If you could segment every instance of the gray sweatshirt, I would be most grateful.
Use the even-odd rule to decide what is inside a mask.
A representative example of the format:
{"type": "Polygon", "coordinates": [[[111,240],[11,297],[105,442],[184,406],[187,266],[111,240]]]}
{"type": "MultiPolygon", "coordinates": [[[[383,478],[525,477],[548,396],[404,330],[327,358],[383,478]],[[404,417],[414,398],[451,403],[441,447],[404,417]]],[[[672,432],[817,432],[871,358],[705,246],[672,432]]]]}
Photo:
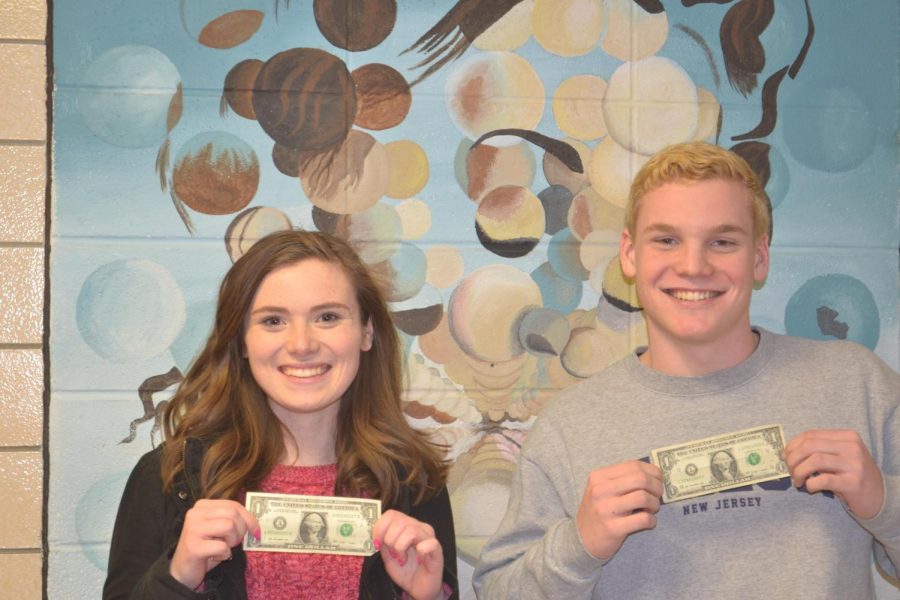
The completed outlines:
{"type": "Polygon", "coordinates": [[[849,342],[819,342],[778,335],[757,328],[761,336],[759,347],[747,360],[732,368],[703,377],[671,377],[643,366],[634,354],[586,381],[563,391],[539,416],[524,445],[513,483],[507,513],[482,553],[473,580],[479,599],[509,598],[639,598],[874,598],[870,559],[875,545],[880,567],[897,578],[900,549],[900,376],[867,349],[849,342]],[[580,541],[574,520],[589,474],[593,469],[647,456],[652,449],[767,424],[782,424],[787,440],[809,429],[853,429],[859,433],[885,477],[885,504],[878,515],[866,521],[855,519],[832,493],[810,494],[782,479],[661,506],[656,528],[631,535],[613,557],[604,563],[590,555],[580,541]]]}

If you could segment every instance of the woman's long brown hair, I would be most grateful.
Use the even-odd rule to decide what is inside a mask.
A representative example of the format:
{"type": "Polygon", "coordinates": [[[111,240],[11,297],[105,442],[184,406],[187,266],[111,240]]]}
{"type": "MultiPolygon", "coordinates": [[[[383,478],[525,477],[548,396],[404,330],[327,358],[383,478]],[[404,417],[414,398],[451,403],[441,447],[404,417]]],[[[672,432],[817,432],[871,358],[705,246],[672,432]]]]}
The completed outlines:
{"type": "Polygon", "coordinates": [[[335,494],[355,496],[366,494],[390,506],[397,501],[402,485],[409,486],[414,504],[436,493],[446,482],[447,467],[437,447],[408,424],[401,408],[401,358],[398,338],[380,288],[358,256],[346,242],[321,232],[283,231],[262,238],[232,266],[221,283],[213,332],[166,408],[163,419],[166,440],[162,453],[162,476],[167,492],[184,468],[183,446],[187,438],[196,438],[208,444],[200,472],[201,496],[209,498],[235,498],[241,490],[254,490],[277,463],[284,450],[283,429],[253,377],[244,354],[245,321],[258,288],[269,273],[306,259],[320,259],[339,265],[346,272],[355,290],[363,324],[370,319],[375,333],[371,350],[361,353],[359,371],[341,401],[337,421],[336,453],[338,464],[335,494]]]}

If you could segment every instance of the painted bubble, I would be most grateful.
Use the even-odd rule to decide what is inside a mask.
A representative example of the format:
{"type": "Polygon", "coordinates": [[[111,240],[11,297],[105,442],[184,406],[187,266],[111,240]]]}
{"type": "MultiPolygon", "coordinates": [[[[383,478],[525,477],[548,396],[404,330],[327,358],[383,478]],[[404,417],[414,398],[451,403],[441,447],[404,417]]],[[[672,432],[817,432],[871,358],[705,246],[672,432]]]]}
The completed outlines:
{"type": "Polygon", "coordinates": [[[385,148],[370,135],[358,130],[351,130],[346,139],[336,151],[312,152],[301,152],[299,160],[299,177],[304,193],[314,205],[328,212],[339,214],[351,214],[365,210],[376,204],[386,192],[389,184],[389,160],[385,148]]]}
{"type": "Polygon", "coordinates": [[[378,63],[370,63],[353,70],[351,76],[356,89],[357,111],[354,123],[359,127],[372,130],[384,130],[400,124],[408,114],[412,100],[410,86],[402,74],[392,67],[378,63]]]}
{"type": "Polygon", "coordinates": [[[223,100],[235,113],[247,119],[255,120],[256,116],[252,105],[253,89],[255,81],[263,62],[257,59],[247,59],[236,64],[226,75],[223,88],[223,100]]]}
{"type": "Polygon", "coordinates": [[[520,316],[527,308],[542,306],[540,289],[528,274],[508,265],[496,264],[478,268],[461,281],[452,294],[449,302],[448,313],[450,330],[454,339],[465,352],[484,361],[505,361],[521,354],[523,350],[518,340],[517,324],[520,316]]]}
{"type": "Polygon", "coordinates": [[[652,13],[646,12],[635,0],[605,0],[607,23],[606,32],[600,46],[609,55],[623,61],[636,61],[656,54],[666,42],[668,35],[668,20],[666,12],[652,13]]]}
{"type": "Polygon", "coordinates": [[[569,209],[573,199],[573,195],[571,191],[562,185],[551,185],[540,192],[538,196],[543,206],[545,214],[545,233],[553,235],[567,226],[567,218],[569,209]]]}
{"type": "Polygon", "coordinates": [[[552,185],[561,185],[576,194],[590,185],[587,173],[587,167],[590,162],[592,151],[585,143],[571,138],[564,138],[563,141],[575,149],[579,156],[583,167],[583,172],[579,173],[571,170],[558,158],[551,153],[547,152],[543,155],[542,167],[547,182],[552,185]]]}
{"type": "Polygon", "coordinates": [[[199,133],[182,145],[175,159],[172,175],[172,186],[175,196],[192,209],[203,214],[218,215],[231,214],[244,208],[256,194],[260,176],[259,164],[255,151],[243,140],[229,133],[218,131],[199,133]]]}
{"type": "Polygon", "coordinates": [[[234,47],[250,39],[258,30],[265,16],[263,0],[222,0],[215,2],[208,2],[204,0],[180,0],[180,14],[185,30],[202,45],[217,49],[225,49],[234,47]]]}
{"type": "Polygon", "coordinates": [[[871,100],[861,95],[845,83],[819,78],[801,86],[784,86],[785,97],[779,99],[779,123],[786,146],[796,160],[809,168],[829,172],[845,172],[858,167],[870,156],[876,146],[877,127],[875,119],[877,113],[871,100]]]}
{"type": "Polygon", "coordinates": [[[272,160],[274,165],[281,173],[290,177],[299,177],[300,160],[302,155],[302,151],[275,143],[272,152],[272,160]]]}
{"type": "MultiPolygon", "coordinates": [[[[542,118],[545,99],[544,87],[535,69],[525,58],[511,52],[490,52],[475,55],[460,63],[448,76],[446,84],[448,111],[455,126],[465,135],[473,140],[490,131],[506,128],[534,130],[542,118]]],[[[494,136],[484,143],[497,146],[519,143],[520,139],[513,136],[494,136]]]]}
{"type": "Polygon", "coordinates": [[[427,155],[419,144],[410,140],[397,140],[384,145],[388,160],[389,168],[388,186],[384,194],[392,198],[401,199],[410,198],[421,191],[427,183],[429,178],[429,163],[427,155]]]}
{"type": "Polygon", "coordinates": [[[395,325],[402,331],[413,336],[421,336],[431,331],[437,327],[443,315],[443,303],[441,295],[432,285],[424,284],[416,295],[404,301],[392,303],[390,307],[395,325]]]}
{"type": "Polygon", "coordinates": [[[227,229],[224,237],[226,249],[233,263],[245,253],[261,238],[271,233],[290,230],[294,227],[288,216],[276,208],[259,206],[246,209],[235,217],[227,229]]]}
{"type": "Polygon", "coordinates": [[[819,340],[849,340],[861,344],[874,351],[880,336],[880,316],[873,294],[863,282],[849,275],[832,273],[811,278],[792,294],[786,306],[784,322],[787,334],[819,340]]]}
{"type": "MultiPolygon", "coordinates": [[[[595,277],[601,279],[602,294],[610,304],[619,309],[628,312],[634,312],[642,309],[638,298],[634,280],[625,277],[622,271],[618,254],[603,268],[600,264],[595,267],[591,278],[593,283],[595,277]],[[601,273],[603,278],[599,277],[601,273]]],[[[596,283],[591,284],[596,289],[596,283]]]]}
{"type": "Polygon", "coordinates": [[[521,257],[529,253],[539,242],[544,231],[545,217],[543,206],[535,194],[526,188],[515,186],[501,186],[488,193],[478,205],[475,216],[477,237],[484,247],[495,254],[507,258],[521,257]]]}
{"type": "MultiPolygon", "coordinates": [[[[581,241],[579,248],[579,257],[582,266],[589,271],[593,271],[598,265],[605,269],[609,261],[618,254],[621,232],[610,229],[598,229],[593,231],[581,241]]],[[[597,293],[601,293],[603,289],[596,289],[597,293]]]]}
{"type": "Polygon", "coordinates": [[[540,308],[527,312],[519,327],[519,339],[522,346],[529,352],[538,356],[545,355],[556,356],[560,354],[567,343],[571,332],[570,324],[562,314],[554,310],[546,308],[540,308]]]}
{"type": "Polygon", "coordinates": [[[390,302],[402,302],[415,296],[424,287],[426,276],[426,258],[424,252],[416,245],[406,242],[400,242],[388,259],[381,263],[372,266],[372,270],[380,273],[388,284],[387,289],[386,300],[390,302]]]}
{"type": "Polygon", "coordinates": [[[576,75],[565,80],[558,86],[554,94],[552,103],[553,113],[558,127],[567,135],[579,140],[592,140],[605,136],[607,131],[603,113],[602,100],[606,91],[607,83],[604,79],[591,75],[576,75]]]}
{"type": "Polygon", "coordinates": [[[431,211],[427,203],[415,198],[411,198],[400,203],[395,207],[401,221],[403,236],[404,240],[413,240],[418,239],[425,235],[431,227],[431,211]]]}
{"type": "Polygon", "coordinates": [[[554,271],[561,277],[575,281],[586,281],[589,276],[589,271],[581,264],[580,253],[581,241],[575,237],[569,229],[565,228],[557,233],[552,237],[548,246],[548,260],[554,271]]]}
{"type": "Polygon", "coordinates": [[[531,15],[532,26],[535,38],[544,49],[559,56],[568,57],[583,55],[593,49],[599,40],[605,21],[605,13],[603,5],[600,0],[536,0],[531,15]]]}
{"type": "Polygon", "coordinates": [[[531,273],[532,278],[539,288],[544,307],[555,310],[564,314],[574,310],[581,301],[583,290],[582,282],[562,277],[556,273],[549,262],[545,262],[531,273]]]}
{"type": "Polygon", "coordinates": [[[472,45],[483,51],[514,51],[526,43],[532,35],[531,14],[535,0],[523,0],[514,5],[511,9],[476,38],[472,45]]]}
{"type": "Polygon", "coordinates": [[[159,146],[180,116],[181,92],[181,77],[176,67],[166,55],[152,47],[137,45],[124,45],[107,50],[89,65],[81,83],[85,89],[79,93],[78,107],[86,125],[93,133],[106,142],[120,147],[139,148],[159,146]]]}
{"type": "Polygon", "coordinates": [[[619,145],[635,153],[651,155],[669,145],[694,139],[700,117],[696,87],[687,72],[673,60],[663,57],[653,56],[639,61],[626,63],[617,68],[609,80],[603,103],[604,114],[609,134],[619,145]]]}
{"type": "Polygon", "coordinates": [[[158,356],[167,350],[183,327],[186,319],[185,302],[179,285],[166,268],[150,260],[118,260],[99,267],[86,278],[78,295],[76,306],[76,319],[79,331],[85,342],[100,356],[114,363],[126,363],[158,356]]]}
{"type": "Polygon", "coordinates": [[[587,171],[592,186],[603,199],[620,208],[625,208],[629,196],[631,183],[636,173],[647,161],[650,157],[632,152],[620,145],[611,137],[607,137],[600,142],[594,150],[587,171]]]}
{"type": "Polygon", "coordinates": [[[342,217],[343,223],[338,226],[338,235],[343,234],[365,263],[372,265],[386,261],[397,251],[402,237],[402,224],[395,208],[383,203],[379,203],[364,211],[342,217]]]}
{"type": "Polygon", "coordinates": [[[484,143],[471,148],[471,140],[462,139],[455,158],[454,169],[460,186],[472,200],[478,202],[487,193],[506,184],[530,188],[536,172],[536,159],[530,145],[523,141],[511,145],[496,147],[484,143]]]}
{"type": "Polygon", "coordinates": [[[612,230],[619,234],[624,224],[625,212],[621,207],[612,204],[604,199],[592,188],[587,188],[573,198],[567,217],[568,226],[575,237],[583,240],[594,231],[601,230],[612,230]]]}
{"type": "Polygon", "coordinates": [[[353,83],[349,70],[341,59],[325,51],[313,48],[293,48],[276,54],[262,65],[253,86],[252,106],[257,120],[264,131],[275,141],[287,147],[308,151],[316,151],[334,148],[344,141],[355,119],[357,104],[353,83]]]}
{"type": "Polygon", "coordinates": [[[316,25],[324,37],[333,45],[344,50],[359,51],[371,49],[383,42],[393,30],[396,21],[397,11],[397,0],[315,0],[313,4],[316,25]]]}
{"type": "Polygon", "coordinates": [[[426,281],[438,289],[448,289],[463,276],[465,268],[464,260],[458,248],[450,245],[437,245],[429,247],[426,251],[427,265],[426,281]]]}

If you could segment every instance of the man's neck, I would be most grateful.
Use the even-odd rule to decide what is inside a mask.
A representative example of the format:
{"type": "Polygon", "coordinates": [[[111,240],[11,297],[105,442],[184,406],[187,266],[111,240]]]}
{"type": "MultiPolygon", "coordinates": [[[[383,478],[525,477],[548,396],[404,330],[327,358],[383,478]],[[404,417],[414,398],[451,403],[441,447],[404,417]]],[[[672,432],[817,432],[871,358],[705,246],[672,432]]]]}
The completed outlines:
{"type": "Polygon", "coordinates": [[[647,350],[639,357],[642,364],[667,375],[687,377],[693,377],[707,375],[736,366],[751,356],[759,343],[760,335],[755,331],[748,329],[746,334],[738,339],[716,344],[672,345],[657,339],[655,344],[651,334],[647,350]]]}

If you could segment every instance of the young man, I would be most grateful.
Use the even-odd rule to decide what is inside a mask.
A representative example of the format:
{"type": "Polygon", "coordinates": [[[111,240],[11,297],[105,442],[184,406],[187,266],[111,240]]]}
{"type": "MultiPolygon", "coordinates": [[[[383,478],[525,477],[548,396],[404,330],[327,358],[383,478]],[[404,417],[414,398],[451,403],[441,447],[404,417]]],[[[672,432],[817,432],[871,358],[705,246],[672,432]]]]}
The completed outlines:
{"type": "Polygon", "coordinates": [[[750,292],[767,277],[769,264],[770,206],[760,183],[746,162],[731,152],[702,142],[671,146],[649,160],[634,179],[619,255],[624,274],[634,279],[648,329],[648,345],[582,384],[567,389],[542,412],[523,447],[505,518],[482,554],[473,579],[479,598],[670,598],[873,598],[874,592],[870,564],[873,548],[884,572],[897,577],[900,553],[900,377],[867,349],[849,342],[818,342],[779,335],[750,326],[750,292]],[[782,424],[787,442],[783,454],[790,477],[676,502],[662,503],[663,473],[644,458],[653,449],[769,424],[782,424]]]}

